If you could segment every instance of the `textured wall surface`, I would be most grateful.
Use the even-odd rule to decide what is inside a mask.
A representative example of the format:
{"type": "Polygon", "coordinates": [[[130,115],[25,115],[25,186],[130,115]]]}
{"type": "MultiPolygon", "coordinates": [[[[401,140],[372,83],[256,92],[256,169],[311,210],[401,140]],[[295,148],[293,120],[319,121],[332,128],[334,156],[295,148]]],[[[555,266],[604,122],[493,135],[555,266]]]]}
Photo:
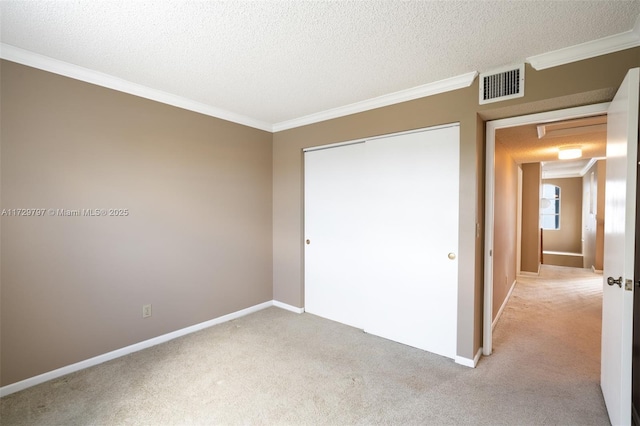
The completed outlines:
{"type": "Polygon", "coordinates": [[[524,98],[481,106],[477,105],[477,83],[468,88],[272,134],[256,130],[4,62],[2,66],[2,207],[7,208],[96,208],[129,208],[132,214],[126,218],[55,217],[35,218],[2,217],[2,383],[9,383],[274,298],[294,306],[304,307],[303,209],[302,148],[454,122],[461,124],[458,314],[458,355],[471,359],[481,345],[483,280],[484,142],[483,121],[610,100],[628,69],[640,65],[640,52],[637,48],[541,71],[527,67],[527,88],[524,98]],[[142,303],[154,304],[154,316],[144,321],[140,319],[142,303]]]}
{"type": "Polygon", "coordinates": [[[272,300],[271,211],[271,134],[11,63],[2,61],[1,136],[1,177],[2,209],[45,209],[43,216],[1,216],[1,274],[1,377],[4,385],[264,302],[272,300]],[[82,209],[119,209],[121,216],[84,216],[82,209]],[[142,319],[142,304],[152,304],[152,317],[142,319]]]}
{"type": "Polygon", "coordinates": [[[582,253],[582,210],[583,202],[582,198],[583,188],[582,178],[579,177],[575,178],[549,179],[542,179],[542,184],[548,184],[555,185],[560,187],[560,229],[556,230],[543,230],[543,250],[577,253],[582,253]]]}
{"type": "Polygon", "coordinates": [[[493,308],[492,317],[495,318],[516,278],[517,272],[516,268],[517,246],[517,235],[518,167],[502,143],[495,143],[495,187],[494,210],[494,240],[493,263],[493,308]]]}

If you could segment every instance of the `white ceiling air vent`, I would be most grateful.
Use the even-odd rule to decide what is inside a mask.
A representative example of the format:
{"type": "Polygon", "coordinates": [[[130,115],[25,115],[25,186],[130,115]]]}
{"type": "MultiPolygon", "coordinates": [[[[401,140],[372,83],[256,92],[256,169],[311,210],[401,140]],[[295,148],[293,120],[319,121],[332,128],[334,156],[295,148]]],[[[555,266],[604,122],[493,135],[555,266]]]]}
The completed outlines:
{"type": "Polygon", "coordinates": [[[505,68],[499,70],[480,74],[479,95],[479,103],[484,104],[516,98],[524,96],[524,64],[505,68]]]}

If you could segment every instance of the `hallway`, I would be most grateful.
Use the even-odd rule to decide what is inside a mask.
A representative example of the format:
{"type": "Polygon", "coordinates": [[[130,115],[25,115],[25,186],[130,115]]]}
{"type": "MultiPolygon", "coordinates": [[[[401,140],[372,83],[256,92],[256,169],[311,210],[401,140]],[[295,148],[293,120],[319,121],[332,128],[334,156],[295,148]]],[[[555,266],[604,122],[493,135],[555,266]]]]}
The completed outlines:
{"type": "MultiPolygon", "coordinates": [[[[494,352],[507,362],[504,368],[510,370],[513,382],[522,381],[521,386],[537,398],[563,401],[560,405],[571,406],[574,411],[578,405],[583,407],[584,413],[591,412],[590,424],[609,424],[600,387],[600,356],[602,289],[602,276],[585,269],[542,265],[539,276],[519,276],[514,291],[494,331],[494,352]]],[[[575,424],[575,418],[567,418],[567,424],[575,424]]],[[[556,420],[559,413],[553,413],[556,420]]]]}

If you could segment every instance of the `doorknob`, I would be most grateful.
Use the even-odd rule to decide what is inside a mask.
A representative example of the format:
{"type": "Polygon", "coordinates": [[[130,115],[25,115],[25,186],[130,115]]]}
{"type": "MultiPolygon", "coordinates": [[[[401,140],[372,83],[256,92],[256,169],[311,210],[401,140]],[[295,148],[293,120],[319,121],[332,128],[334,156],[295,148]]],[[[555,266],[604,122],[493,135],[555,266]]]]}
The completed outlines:
{"type": "Polygon", "coordinates": [[[448,254],[448,258],[452,260],[454,260],[456,257],[455,253],[452,252],[448,254]]]}
{"type": "Polygon", "coordinates": [[[622,287],[622,277],[617,278],[619,279],[615,279],[612,277],[608,277],[607,280],[607,284],[610,286],[614,286],[612,285],[617,284],[621,289],[622,287]]]}

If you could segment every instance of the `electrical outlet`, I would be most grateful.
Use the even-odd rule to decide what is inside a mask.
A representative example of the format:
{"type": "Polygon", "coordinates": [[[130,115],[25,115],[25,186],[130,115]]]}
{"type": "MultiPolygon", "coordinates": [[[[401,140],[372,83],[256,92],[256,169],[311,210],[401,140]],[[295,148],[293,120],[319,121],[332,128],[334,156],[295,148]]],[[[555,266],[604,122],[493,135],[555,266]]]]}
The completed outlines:
{"type": "Polygon", "coordinates": [[[152,305],[150,304],[146,304],[148,305],[143,305],[142,310],[142,317],[145,318],[151,317],[152,313],[152,305]]]}

